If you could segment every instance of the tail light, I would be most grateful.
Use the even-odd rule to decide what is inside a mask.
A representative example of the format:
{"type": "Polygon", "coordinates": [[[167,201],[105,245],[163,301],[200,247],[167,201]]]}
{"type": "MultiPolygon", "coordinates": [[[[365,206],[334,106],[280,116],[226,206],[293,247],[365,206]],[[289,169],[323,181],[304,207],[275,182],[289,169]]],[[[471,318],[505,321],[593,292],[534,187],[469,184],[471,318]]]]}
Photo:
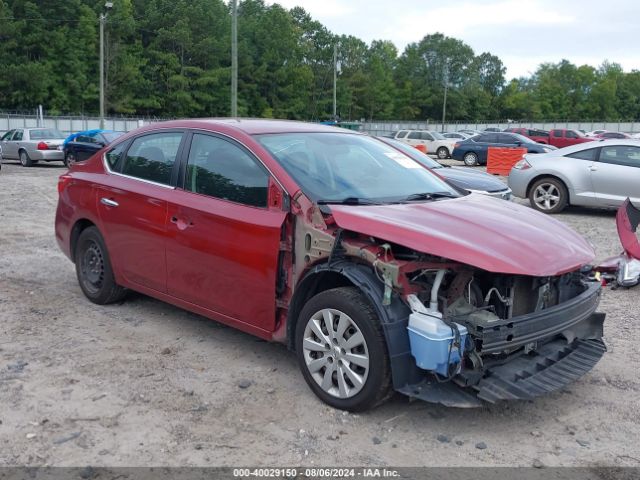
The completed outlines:
{"type": "Polygon", "coordinates": [[[49,149],[49,145],[48,145],[44,142],[39,142],[37,145],[37,150],[47,150],[49,149]]]}
{"type": "Polygon", "coordinates": [[[455,143],[454,145],[454,149],[459,147],[460,145],[460,143],[455,143]]]}
{"type": "Polygon", "coordinates": [[[512,168],[518,170],[526,170],[530,168],[532,168],[531,164],[527,162],[527,160],[523,158],[523,159],[517,162],[512,168]]]}
{"type": "Polygon", "coordinates": [[[72,178],[73,177],[69,174],[61,174],[58,180],[58,193],[61,194],[71,182],[72,178]]]}

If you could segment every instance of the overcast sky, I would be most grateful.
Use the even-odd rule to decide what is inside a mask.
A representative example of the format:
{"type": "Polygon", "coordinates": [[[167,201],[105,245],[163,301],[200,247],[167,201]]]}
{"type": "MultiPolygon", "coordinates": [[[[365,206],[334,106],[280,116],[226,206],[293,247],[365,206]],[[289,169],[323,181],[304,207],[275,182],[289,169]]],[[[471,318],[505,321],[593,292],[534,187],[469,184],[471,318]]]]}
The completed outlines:
{"type": "Polygon", "coordinates": [[[507,78],[530,75],[541,62],[559,62],[564,58],[578,65],[587,64],[598,66],[606,59],[620,63],[626,71],[640,68],[640,51],[638,47],[640,36],[640,0],[436,0],[280,0],[266,3],[278,3],[287,8],[301,6],[334,33],[353,35],[369,43],[376,39],[391,40],[401,52],[408,43],[419,41],[427,34],[438,32],[463,40],[478,54],[486,51],[499,56],[507,68],[507,78]]]}

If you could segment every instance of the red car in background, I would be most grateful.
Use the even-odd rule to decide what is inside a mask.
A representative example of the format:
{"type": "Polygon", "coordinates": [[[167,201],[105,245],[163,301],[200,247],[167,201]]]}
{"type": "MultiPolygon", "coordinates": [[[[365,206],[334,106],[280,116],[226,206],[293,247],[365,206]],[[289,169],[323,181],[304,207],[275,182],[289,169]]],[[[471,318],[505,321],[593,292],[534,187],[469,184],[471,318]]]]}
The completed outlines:
{"type": "Polygon", "coordinates": [[[530,399],[558,389],[589,371],[603,355],[603,314],[596,312],[601,288],[599,282],[589,282],[581,268],[594,259],[593,249],[583,238],[556,220],[511,202],[456,190],[430,171],[392,147],[367,136],[339,128],[296,122],[232,119],[210,120],[203,119],[157,123],[126,134],[88,159],[74,164],[59,178],[55,233],[60,248],[74,263],[81,291],[97,305],[121,301],[129,288],[213,319],[265,339],[285,343],[296,352],[303,377],[315,394],[326,403],[339,409],[362,410],[379,405],[395,391],[431,402],[468,407],[504,400],[530,399]]]}
{"type": "Polygon", "coordinates": [[[581,131],[573,129],[554,129],[549,131],[549,144],[558,147],[556,148],[561,148],[577,144],[596,140],[594,137],[586,137],[581,131]]]}
{"type": "Polygon", "coordinates": [[[535,142],[545,144],[549,144],[549,132],[543,130],[527,128],[508,128],[504,130],[506,132],[517,133],[524,136],[529,138],[535,142]]]}

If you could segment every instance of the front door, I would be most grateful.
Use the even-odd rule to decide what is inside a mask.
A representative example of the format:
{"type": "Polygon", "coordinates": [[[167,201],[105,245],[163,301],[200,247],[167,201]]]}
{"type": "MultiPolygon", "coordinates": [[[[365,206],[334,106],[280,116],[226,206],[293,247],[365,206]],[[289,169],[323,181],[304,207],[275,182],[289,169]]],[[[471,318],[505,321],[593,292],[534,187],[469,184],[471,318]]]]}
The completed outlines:
{"type": "Polygon", "coordinates": [[[265,331],[273,331],[275,324],[276,283],[281,233],[286,214],[281,208],[268,207],[268,188],[270,175],[259,160],[243,147],[228,139],[209,134],[194,133],[190,144],[184,176],[183,188],[175,191],[169,204],[167,231],[167,266],[169,294],[209,310],[234,321],[265,331]]]}

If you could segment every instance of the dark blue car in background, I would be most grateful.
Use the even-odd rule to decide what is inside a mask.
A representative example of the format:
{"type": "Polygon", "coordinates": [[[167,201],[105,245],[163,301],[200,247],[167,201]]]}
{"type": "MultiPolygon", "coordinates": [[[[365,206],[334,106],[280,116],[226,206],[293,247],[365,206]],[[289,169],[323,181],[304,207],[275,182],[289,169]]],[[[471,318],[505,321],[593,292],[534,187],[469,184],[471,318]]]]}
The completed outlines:
{"type": "Polygon", "coordinates": [[[63,144],[64,158],[64,162],[67,167],[71,164],[75,162],[87,160],[91,156],[105,146],[111,143],[125,132],[106,130],[94,129],[75,133],[66,138],[63,144]]]}
{"type": "Polygon", "coordinates": [[[473,166],[487,163],[487,153],[489,147],[516,148],[527,148],[528,153],[546,153],[557,149],[550,145],[540,144],[535,142],[530,139],[519,134],[504,132],[485,132],[463,141],[456,143],[453,151],[451,157],[456,160],[462,161],[468,166],[473,166]]]}

